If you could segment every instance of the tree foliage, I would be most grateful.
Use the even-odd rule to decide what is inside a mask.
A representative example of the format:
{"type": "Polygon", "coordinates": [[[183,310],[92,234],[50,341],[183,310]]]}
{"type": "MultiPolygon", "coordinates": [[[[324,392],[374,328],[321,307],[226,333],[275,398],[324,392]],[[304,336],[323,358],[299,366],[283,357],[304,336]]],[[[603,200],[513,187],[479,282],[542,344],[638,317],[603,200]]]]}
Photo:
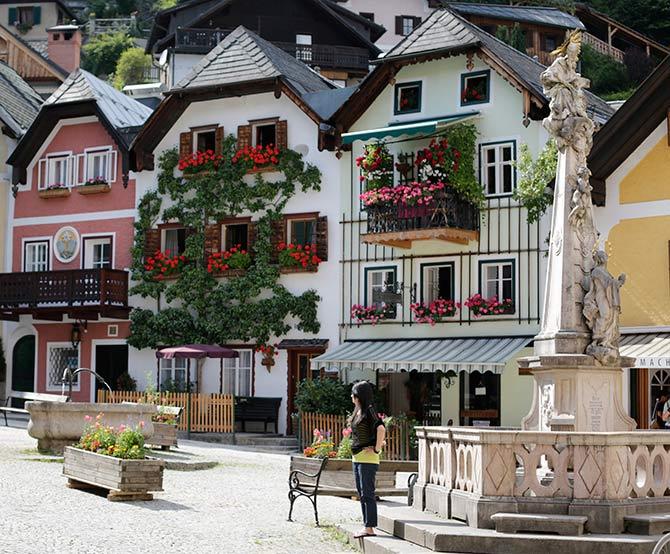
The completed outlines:
{"type": "Polygon", "coordinates": [[[520,24],[516,23],[511,27],[503,25],[498,27],[496,33],[496,37],[521,52],[526,53],[526,39],[525,32],[521,29],[520,24]]]}
{"type": "Polygon", "coordinates": [[[272,239],[273,223],[279,220],[288,201],[295,193],[319,190],[321,175],[317,168],[304,162],[301,155],[289,149],[282,151],[277,167],[279,177],[268,182],[262,173],[246,176],[250,166],[242,160],[234,161],[237,140],[229,135],[223,142],[222,158],[216,169],[186,178],[174,174],[179,160],[176,149],[166,151],[159,158],[158,189],[148,193],[141,199],[133,249],[133,279],[136,283],[131,292],[157,301],[158,308],[165,299],[169,307],[155,311],[149,310],[134,310],[131,315],[131,345],[140,348],[198,342],[220,344],[236,340],[262,345],[294,328],[310,333],[318,332],[317,308],[319,297],[313,289],[296,295],[279,283],[280,271],[272,256],[273,250],[272,239]],[[218,280],[207,270],[205,242],[206,225],[242,214],[253,213],[257,215],[256,238],[252,246],[253,262],[243,275],[218,280]],[[162,221],[177,221],[189,229],[184,254],[189,262],[174,281],[156,280],[154,275],[145,267],[143,257],[146,232],[158,219],[162,209],[162,221]]]}
{"type": "Polygon", "coordinates": [[[125,85],[140,84],[145,82],[145,72],[152,66],[152,59],[149,54],[145,54],[143,48],[130,48],[122,53],[118,60],[114,74],[114,86],[121,91],[125,85]]]}
{"type": "Polygon", "coordinates": [[[532,223],[539,220],[553,201],[553,196],[548,187],[551,181],[555,178],[558,158],[558,150],[554,140],[550,139],[534,161],[527,144],[521,144],[519,158],[517,165],[520,176],[517,188],[514,193],[514,198],[526,208],[528,213],[527,218],[528,222],[532,223]]]}
{"type": "Polygon", "coordinates": [[[116,67],[118,61],[124,51],[134,47],[134,40],[128,35],[121,32],[115,33],[108,33],[92,37],[82,48],[83,56],[82,68],[96,75],[109,75],[113,73],[116,67]]]}

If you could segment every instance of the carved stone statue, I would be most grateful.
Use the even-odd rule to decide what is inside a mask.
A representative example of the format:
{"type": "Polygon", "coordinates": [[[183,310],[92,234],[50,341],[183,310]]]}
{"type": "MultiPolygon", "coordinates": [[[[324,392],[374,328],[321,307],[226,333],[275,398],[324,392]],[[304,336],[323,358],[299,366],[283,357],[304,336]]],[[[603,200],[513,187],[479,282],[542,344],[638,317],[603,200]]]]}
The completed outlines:
{"type": "Polygon", "coordinates": [[[608,255],[600,249],[594,256],[595,266],[585,281],[584,287],[587,291],[584,297],[583,313],[588,326],[592,333],[592,341],[587,348],[586,353],[592,356],[602,365],[616,365],[619,361],[619,339],[620,289],[625,282],[625,273],[614,278],[607,269],[608,255]]]}

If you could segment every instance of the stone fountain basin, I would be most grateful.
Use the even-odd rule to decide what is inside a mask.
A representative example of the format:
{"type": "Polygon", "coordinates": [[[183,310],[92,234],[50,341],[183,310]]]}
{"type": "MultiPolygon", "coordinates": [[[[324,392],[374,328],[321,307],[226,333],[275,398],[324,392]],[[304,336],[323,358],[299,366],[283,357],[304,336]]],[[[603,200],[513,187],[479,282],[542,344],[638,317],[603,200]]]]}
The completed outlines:
{"type": "Polygon", "coordinates": [[[104,425],[117,427],[121,424],[132,427],[138,427],[140,422],[145,423],[142,432],[145,439],[151,437],[154,431],[151,417],[156,411],[156,406],[148,404],[134,404],[58,402],[30,401],[25,403],[25,409],[30,413],[30,420],[28,426],[28,434],[38,440],[38,450],[42,452],[47,451],[51,452],[62,453],[65,446],[73,445],[78,442],[84,429],[88,423],[84,417],[89,416],[94,419],[99,414],[103,414],[101,421],[104,425]]]}

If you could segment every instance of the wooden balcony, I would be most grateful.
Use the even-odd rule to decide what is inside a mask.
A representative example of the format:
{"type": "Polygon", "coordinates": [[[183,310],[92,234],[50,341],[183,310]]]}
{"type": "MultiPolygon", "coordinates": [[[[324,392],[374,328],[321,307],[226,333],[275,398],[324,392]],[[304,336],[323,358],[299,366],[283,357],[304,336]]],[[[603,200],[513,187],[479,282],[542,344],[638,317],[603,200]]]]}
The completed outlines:
{"type": "Polygon", "coordinates": [[[620,63],[624,63],[624,52],[618,48],[617,48],[598,38],[597,37],[586,32],[582,32],[582,40],[584,44],[587,44],[597,52],[610,57],[620,63]]]}
{"type": "Polygon", "coordinates": [[[103,317],[127,319],[130,309],[128,305],[128,272],[122,270],[102,269],[85,269],[38,272],[21,272],[0,274],[0,319],[5,320],[17,321],[22,314],[30,314],[36,319],[55,321],[61,321],[64,315],[78,319],[94,320],[103,317]]]}
{"type": "Polygon", "coordinates": [[[407,249],[412,247],[412,242],[420,240],[439,240],[463,244],[479,239],[479,209],[461,198],[452,190],[448,190],[436,196],[431,205],[413,207],[391,204],[366,207],[368,228],[366,233],[361,236],[362,242],[407,249]]]}
{"type": "Polygon", "coordinates": [[[175,44],[176,50],[186,53],[201,54],[206,54],[234,30],[232,29],[218,29],[198,28],[178,27],[175,34],[175,44]]]}

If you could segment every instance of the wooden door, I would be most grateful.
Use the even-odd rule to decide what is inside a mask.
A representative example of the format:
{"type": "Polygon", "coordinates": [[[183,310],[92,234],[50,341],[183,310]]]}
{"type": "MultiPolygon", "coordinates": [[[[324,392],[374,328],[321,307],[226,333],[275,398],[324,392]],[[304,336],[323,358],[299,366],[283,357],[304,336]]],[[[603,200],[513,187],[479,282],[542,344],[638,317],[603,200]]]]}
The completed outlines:
{"type": "Polygon", "coordinates": [[[288,388],[287,411],[287,434],[292,434],[296,431],[292,429],[291,414],[296,411],[295,404],[295,397],[300,381],[318,379],[323,377],[323,369],[313,370],[310,369],[310,362],[312,358],[322,354],[324,350],[320,350],[288,350],[288,388]]]}

